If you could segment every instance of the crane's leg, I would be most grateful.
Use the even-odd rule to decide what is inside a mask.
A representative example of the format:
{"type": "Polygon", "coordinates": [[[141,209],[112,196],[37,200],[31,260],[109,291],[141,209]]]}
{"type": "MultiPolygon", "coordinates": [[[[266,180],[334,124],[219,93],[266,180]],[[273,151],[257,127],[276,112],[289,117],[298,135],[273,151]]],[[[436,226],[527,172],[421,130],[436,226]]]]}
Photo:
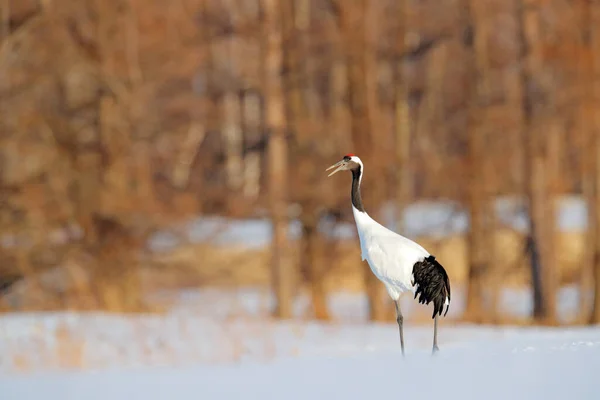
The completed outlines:
{"type": "Polygon", "coordinates": [[[433,345],[432,354],[435,354],[438,350],[439,352],[439,348],[437,344],[437,334],[438,320],[438,316],[437,314],[434,318],[434,326],[433,341],[433,345]]]}
{"type": "Polygon", "coordinates": [[[404,357],[404,347],[403,326],[403,316],[400,307],[400,298],[395,301],[396,312],[397,316],[397,321],[399,329],[400,341],[402,354],[404,357]]]}

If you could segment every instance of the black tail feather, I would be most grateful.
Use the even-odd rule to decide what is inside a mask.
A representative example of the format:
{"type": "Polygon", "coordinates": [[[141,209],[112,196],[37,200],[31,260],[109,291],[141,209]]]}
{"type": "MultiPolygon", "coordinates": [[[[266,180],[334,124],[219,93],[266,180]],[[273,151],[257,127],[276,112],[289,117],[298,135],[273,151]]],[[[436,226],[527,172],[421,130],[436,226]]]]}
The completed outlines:
{"type": "Polygon", "coordinates": [[[431,255],[413,265],[413,285],[417,287],[414,296],[415,300],[419,296],[418,300],[420,304],[428,304],[433,301],[434,307],[432,318],[437,314],[445,316],[448,312],[451,295],[450,284],[448,276],[442,265],[436,259],[431,255]],[[446,302],[448,298],[448,304],[445,311],[443,310],[446,302]]]}

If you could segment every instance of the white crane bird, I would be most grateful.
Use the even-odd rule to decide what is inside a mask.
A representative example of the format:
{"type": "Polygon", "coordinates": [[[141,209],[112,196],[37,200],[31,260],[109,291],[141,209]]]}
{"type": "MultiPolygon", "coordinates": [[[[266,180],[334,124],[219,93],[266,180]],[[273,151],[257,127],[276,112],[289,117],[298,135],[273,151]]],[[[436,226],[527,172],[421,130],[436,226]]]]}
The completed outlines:
{"type": "Polygon", "coordinates": [[[390,230],[377,222],[366,213],[361,199],[360,186],[364,170],[363,162],[355,154],[347,154],[337,163],[329,167],[326,171],[336,168],[328,177],[340,171],[349,170],[352,174],[352,182],[351,195],[352,209],[359,236],[362,261],[366,260],[375,276],[384,284],[389,295],[395,302],[402,354],[404,355],[403,317],[400,307],[400,297],[404,292],[413,291],[415,300],[419,295],[419,303],[428,305],[432,301],[434,308],[432,316],[434,320],[433,345],[433,354],[439,350],[437,343],[437,329],[438,315],[442,315],[445,305],[446,309],[443,315],[447,314],[451,298],[449,278],[444,268],[430,253],[417,243],[390,230]]]}

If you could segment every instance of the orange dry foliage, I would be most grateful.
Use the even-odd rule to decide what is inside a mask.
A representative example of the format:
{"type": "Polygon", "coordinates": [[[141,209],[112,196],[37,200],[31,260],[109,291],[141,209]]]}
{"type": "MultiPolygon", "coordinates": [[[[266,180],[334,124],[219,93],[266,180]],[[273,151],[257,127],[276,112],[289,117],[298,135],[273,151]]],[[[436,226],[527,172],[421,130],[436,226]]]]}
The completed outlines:
{"type": "MultiPolygon", "coordinates": [[[[356,277],[354,287],[369,287],[373,314],[386,315],[377,306],[378,286],[355,254],[356,242],[344,243],[326,236],[340,220],[350,221],[347,181],[325,179],[324,168],[349,151],[362,156],[367,169],[363,184],[368,211],[383,219],[383,203],[395,203],[401,208],[419,200],[451,200],[472,211],[479,221],[468,245],[457,235],[430,245],[436,250],[453,243],[445,261],[453,280],[482,278],[473,288],[498,281],[499,272],[518,264],[521,283],[530,279],[521,236],[490,218],[491,201],[499,195],[538,195],[530,204],[537,219],[543,219],[545,204],[564,194],[579,194],[582,187],[591,200],[590,174],[595,173],[585,146],[598,129],[589,119],[598,94],[584,89],[593,79],[598,43],[583,2],[501,0],[446,2],[293,0],[220,2],[216,0],[145,1],[97,0],[39,2],[8,0],[0,5],[0,276],[25,275],[31,298],[41,298],[36,307],[143,311],[145,286],[159,287],[164,276],[181,283],[271,284],[266,265],[290,265],[279,296],[292,296],[306,285],[312,294],[314,317],[329,318],[324,296],[331,287],[327,282],[346,281],[349,275],[338,273],[348,264],[356,277]],[[176,268],[148,250],[148,238],[159,229],[175,232],[192,216],[263,217],[268,207],[278,223],[273,262],[259,249],[251,272],[239,273],[239,253],[233,249],[194,251],[176,268]],[[292,219],[300,221],[300,241],[285,242],[285,225],[292,219]],[[48,286],[44,273],[56,271],[64,287],[48,286]],[[527,149],[536,154],[537,169],[527,169],[527,149]],[[497,245],[509,236],[511,258],[497,245]],[[474,264],[482,265],[481,276],[467,271],[474,264]],[[480,251],[491,243],[495,248],[486,255],[480,251]]],[[[562,261],[542,274],[545,288],[563,281],[584,281],[591,276],[589,253],[575,272],[562,261]]],[[[542,250],[541,263],[551,267],[555,226],[551,222],[533,235],[542,250]]],[[[551,307],[553,296],[542,290],[551,307]]],[[[402,227],[398,210],[393,218],[402,227]]]]}

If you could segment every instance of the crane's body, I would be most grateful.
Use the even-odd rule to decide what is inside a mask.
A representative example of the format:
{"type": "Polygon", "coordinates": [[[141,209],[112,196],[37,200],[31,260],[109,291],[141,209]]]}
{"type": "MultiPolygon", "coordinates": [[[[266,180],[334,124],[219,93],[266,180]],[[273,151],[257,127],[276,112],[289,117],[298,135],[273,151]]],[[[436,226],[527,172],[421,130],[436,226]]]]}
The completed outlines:
{"type": "Polygon", "coordinates": [[[368,263],[372,271],[385,286],[389,295],[393,300],[397,300],[403,292],[415,290],[411,281],[414,259],[424,258],[430,254],[422,247],[416,243],[404,237],[399,235],[375,221],[365,212],[358,211],[355,207],[352,207],[354,217],[358,232],[361,249],[361,258],[368,263]]]}
{"type": "Polygon", "coordinates": [[[437,352],[437,316],[442,314],[445,305],[447,314],[450,302],[450,284],[448,276],[441,264],[427,250],[417,243],[385,227],[370,217],[364,209],[360,193],[360,185],[364,170],[362,162],[358,157],[352,154],[348,154],[342,160],[329,168],[338,167],[329,176],[341,170],[351,170],[353,178],[351,196],[353,214],[358,232],[361,249],[361,258],[368,263],[372,272],[385,286],[389,295],[395,301],[402,350],[404,354],[403,325],[403,318],[400,308],[399,300],[402,294],[409,291],[424,305],[433,302],[434,308],[432,316],[434,320],[434,341],[433,350],[437,352]]]}

